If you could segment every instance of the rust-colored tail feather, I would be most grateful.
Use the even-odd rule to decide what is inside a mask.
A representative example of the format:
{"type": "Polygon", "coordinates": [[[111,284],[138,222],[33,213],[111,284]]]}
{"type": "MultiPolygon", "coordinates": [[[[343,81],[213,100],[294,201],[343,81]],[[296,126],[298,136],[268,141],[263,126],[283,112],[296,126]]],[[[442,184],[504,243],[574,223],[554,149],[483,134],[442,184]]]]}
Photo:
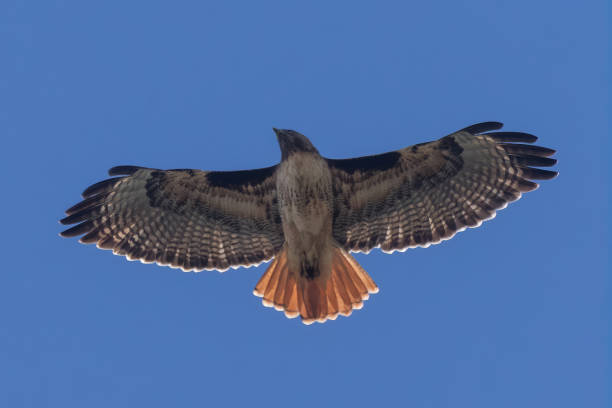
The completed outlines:
{"type": "Polygon", "coordinates": [[[300,315],[304,324],[310,324],[316,321],[323,323],[328,319],[335,320],[339,314],[349,316],[353,309],[362,309],[363,301],[368,299],[370,293],[378,293],[378,288],[372,279],[350,254],[338,247],[334,247],[332,257],[332,267],[331,274],[326,282],[322,276],[310,280],[300,277],[298,272],[289,270],[287,260],[287,251],[286,246],[274,259],[254,289],[254,294],[262,298],[263,305],[284,312],[288,318],[294,318],[300,315]]]}

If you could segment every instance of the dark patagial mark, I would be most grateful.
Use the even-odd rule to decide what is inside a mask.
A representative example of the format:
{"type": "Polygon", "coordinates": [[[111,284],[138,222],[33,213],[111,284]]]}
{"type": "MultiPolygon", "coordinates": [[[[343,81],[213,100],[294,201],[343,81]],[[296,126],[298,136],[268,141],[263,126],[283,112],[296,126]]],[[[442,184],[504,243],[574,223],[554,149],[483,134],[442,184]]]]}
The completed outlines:
{"type": "Polygon", "coordinates": [[[326,159],[329,165],[330,166],[344,171],[350,174],[352,174],[357,171],[364,173],[376,171],[384,171],[394,167],[401,158],[401,154],[396,151],[382,154],[348,159],[326,159]]]}
{"type": "Polygon", "coordinates": [[[196,175],[196,171],[193,169],[171,169],[166,171],[175,172],[180,172],[188,174],[190,177],[194,177],[196,175]]]}
{"type": "Polygon", "coordinates": [[[411,151],[414,153],[417,153],[420,149],[420,147],[428,145],[435,142],[422,142],[424,143],[419,143],[414,145],[411,147],[411,151]]]}
{"type": "Polygon", "coordinates": [[[252,170],[238,171],[216,171],[207,173],[206,176],[208,182],[211,186],[237,190],[249,185],[253,186],[261,184],[273,175],[277,166],[272,166],[270,167],[252,170]]]}
{"type": "Polygon", "coordinates": [[[447,136],[439,140],[440,141],[438,147],[439,150],[445,150],[450,152],[454,155],[458,156],[462,153],[464,149],[456,142],[454,137],[452,136],[447,136]]]}

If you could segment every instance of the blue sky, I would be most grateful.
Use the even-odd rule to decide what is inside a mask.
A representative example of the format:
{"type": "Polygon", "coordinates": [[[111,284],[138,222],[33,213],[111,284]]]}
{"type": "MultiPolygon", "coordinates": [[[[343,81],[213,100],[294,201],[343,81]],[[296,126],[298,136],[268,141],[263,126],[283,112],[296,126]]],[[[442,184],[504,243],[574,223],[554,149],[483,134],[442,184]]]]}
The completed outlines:
{"type": "Polygon", "coordinates": [[[5,1],[0,6],[0,125],[3,149],[3,271],[0,275],[0,406],[12,407],[253,406],[403,406],[426,407],[606,406],[610,311],[607,252],[609,247],[608,9],[605,1],[307,2],[5,1]],[[376,251],[356,257],[382,289],[349,318],[307,327],[265,307],[250,293],[266,267],[194,274],[133,262],[59,236],[58,220],[86,186],[105,178],[108,167],[127,163],[160,168],[243,169],[272,165],[281,158],[271,127],[291,128],[306,134],[326,157],[342,158],[383,152],[434,139],[471,124],[487,120],[503,121],[507,129],[538,134],[540,145],[558,149],[560,176],[501,212],[496,219],[440,245],[389,255],[376,251]]]}

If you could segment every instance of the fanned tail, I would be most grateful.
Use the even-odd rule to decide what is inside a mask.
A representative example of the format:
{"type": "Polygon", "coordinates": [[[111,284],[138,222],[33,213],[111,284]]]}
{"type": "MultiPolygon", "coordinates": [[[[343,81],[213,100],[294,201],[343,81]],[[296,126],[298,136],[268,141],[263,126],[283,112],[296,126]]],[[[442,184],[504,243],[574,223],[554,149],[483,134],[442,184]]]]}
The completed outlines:
{"type": "Polygon", "coordinates": [[[296,318],[299,314],[299,305],[298,300],[296,275],[289,273],[287,261],[287,249],[285,245],[274,259],[266,271],[257,284],[253,292],[255,296],[262,297],[262,304],[267,307],[274,307],[276,310],[283,311],[288,318],[296,318]]]}
{"type": "Polygon", "coordinates": [[[369,299],[369,294],[378,293],[378,288],[371,278],[350,254],[338,247],[333,247],[332,258],[331,275],[326,279],[322,274],[312,280],[299,276],[298,271],[290,271],[288,267],[286,246],[284,247],[271,264],[254,289],[254,294],[262,298],[263,305],[284,312],[288,318],[294,318],[300,315],[303,323],[310,324],[316,321],[323,323],[328,319],[335,320],[338,315],[350,316],[353,309],[362,309],[363,301],[369,299]]]}

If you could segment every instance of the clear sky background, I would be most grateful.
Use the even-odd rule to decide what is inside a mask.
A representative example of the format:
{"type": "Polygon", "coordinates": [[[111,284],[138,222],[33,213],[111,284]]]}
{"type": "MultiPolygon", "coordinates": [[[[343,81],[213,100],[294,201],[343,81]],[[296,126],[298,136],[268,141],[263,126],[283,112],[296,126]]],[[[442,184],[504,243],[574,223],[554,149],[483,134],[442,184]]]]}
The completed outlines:
{"type": "Polygon", "coordinates": [[[0,2],[0,114],[3,234],[0,282],[0,406],[9,407],[328,406],[493,407],[605,407],[606,401],[610,308],[607,255],[609,244],[608,11],[605,1],[456,1],[436,2],[337,1],[219,2],[191,1],[5,1],[0,2]],[[273,165],[281,158],[272,127],[291,128],[306,134],[326,157],[340,158],[379,153],[438,138],[475,122],[504,121],[507,130],[526,131],[540,136],[539,145],[557,149],[559,177],[505,209],[495,219],[437,246],[388,255],[378,252],[355,256],[381,288],[358,312],[330,323],[306,326],[266,307],[251,292],[266,267],[194,274],[133,262],[58,236],[63,211],[79,200],[82,189],[106,177],[106,169],[123,163],[161,168],[244,169],[273,165]]]}

